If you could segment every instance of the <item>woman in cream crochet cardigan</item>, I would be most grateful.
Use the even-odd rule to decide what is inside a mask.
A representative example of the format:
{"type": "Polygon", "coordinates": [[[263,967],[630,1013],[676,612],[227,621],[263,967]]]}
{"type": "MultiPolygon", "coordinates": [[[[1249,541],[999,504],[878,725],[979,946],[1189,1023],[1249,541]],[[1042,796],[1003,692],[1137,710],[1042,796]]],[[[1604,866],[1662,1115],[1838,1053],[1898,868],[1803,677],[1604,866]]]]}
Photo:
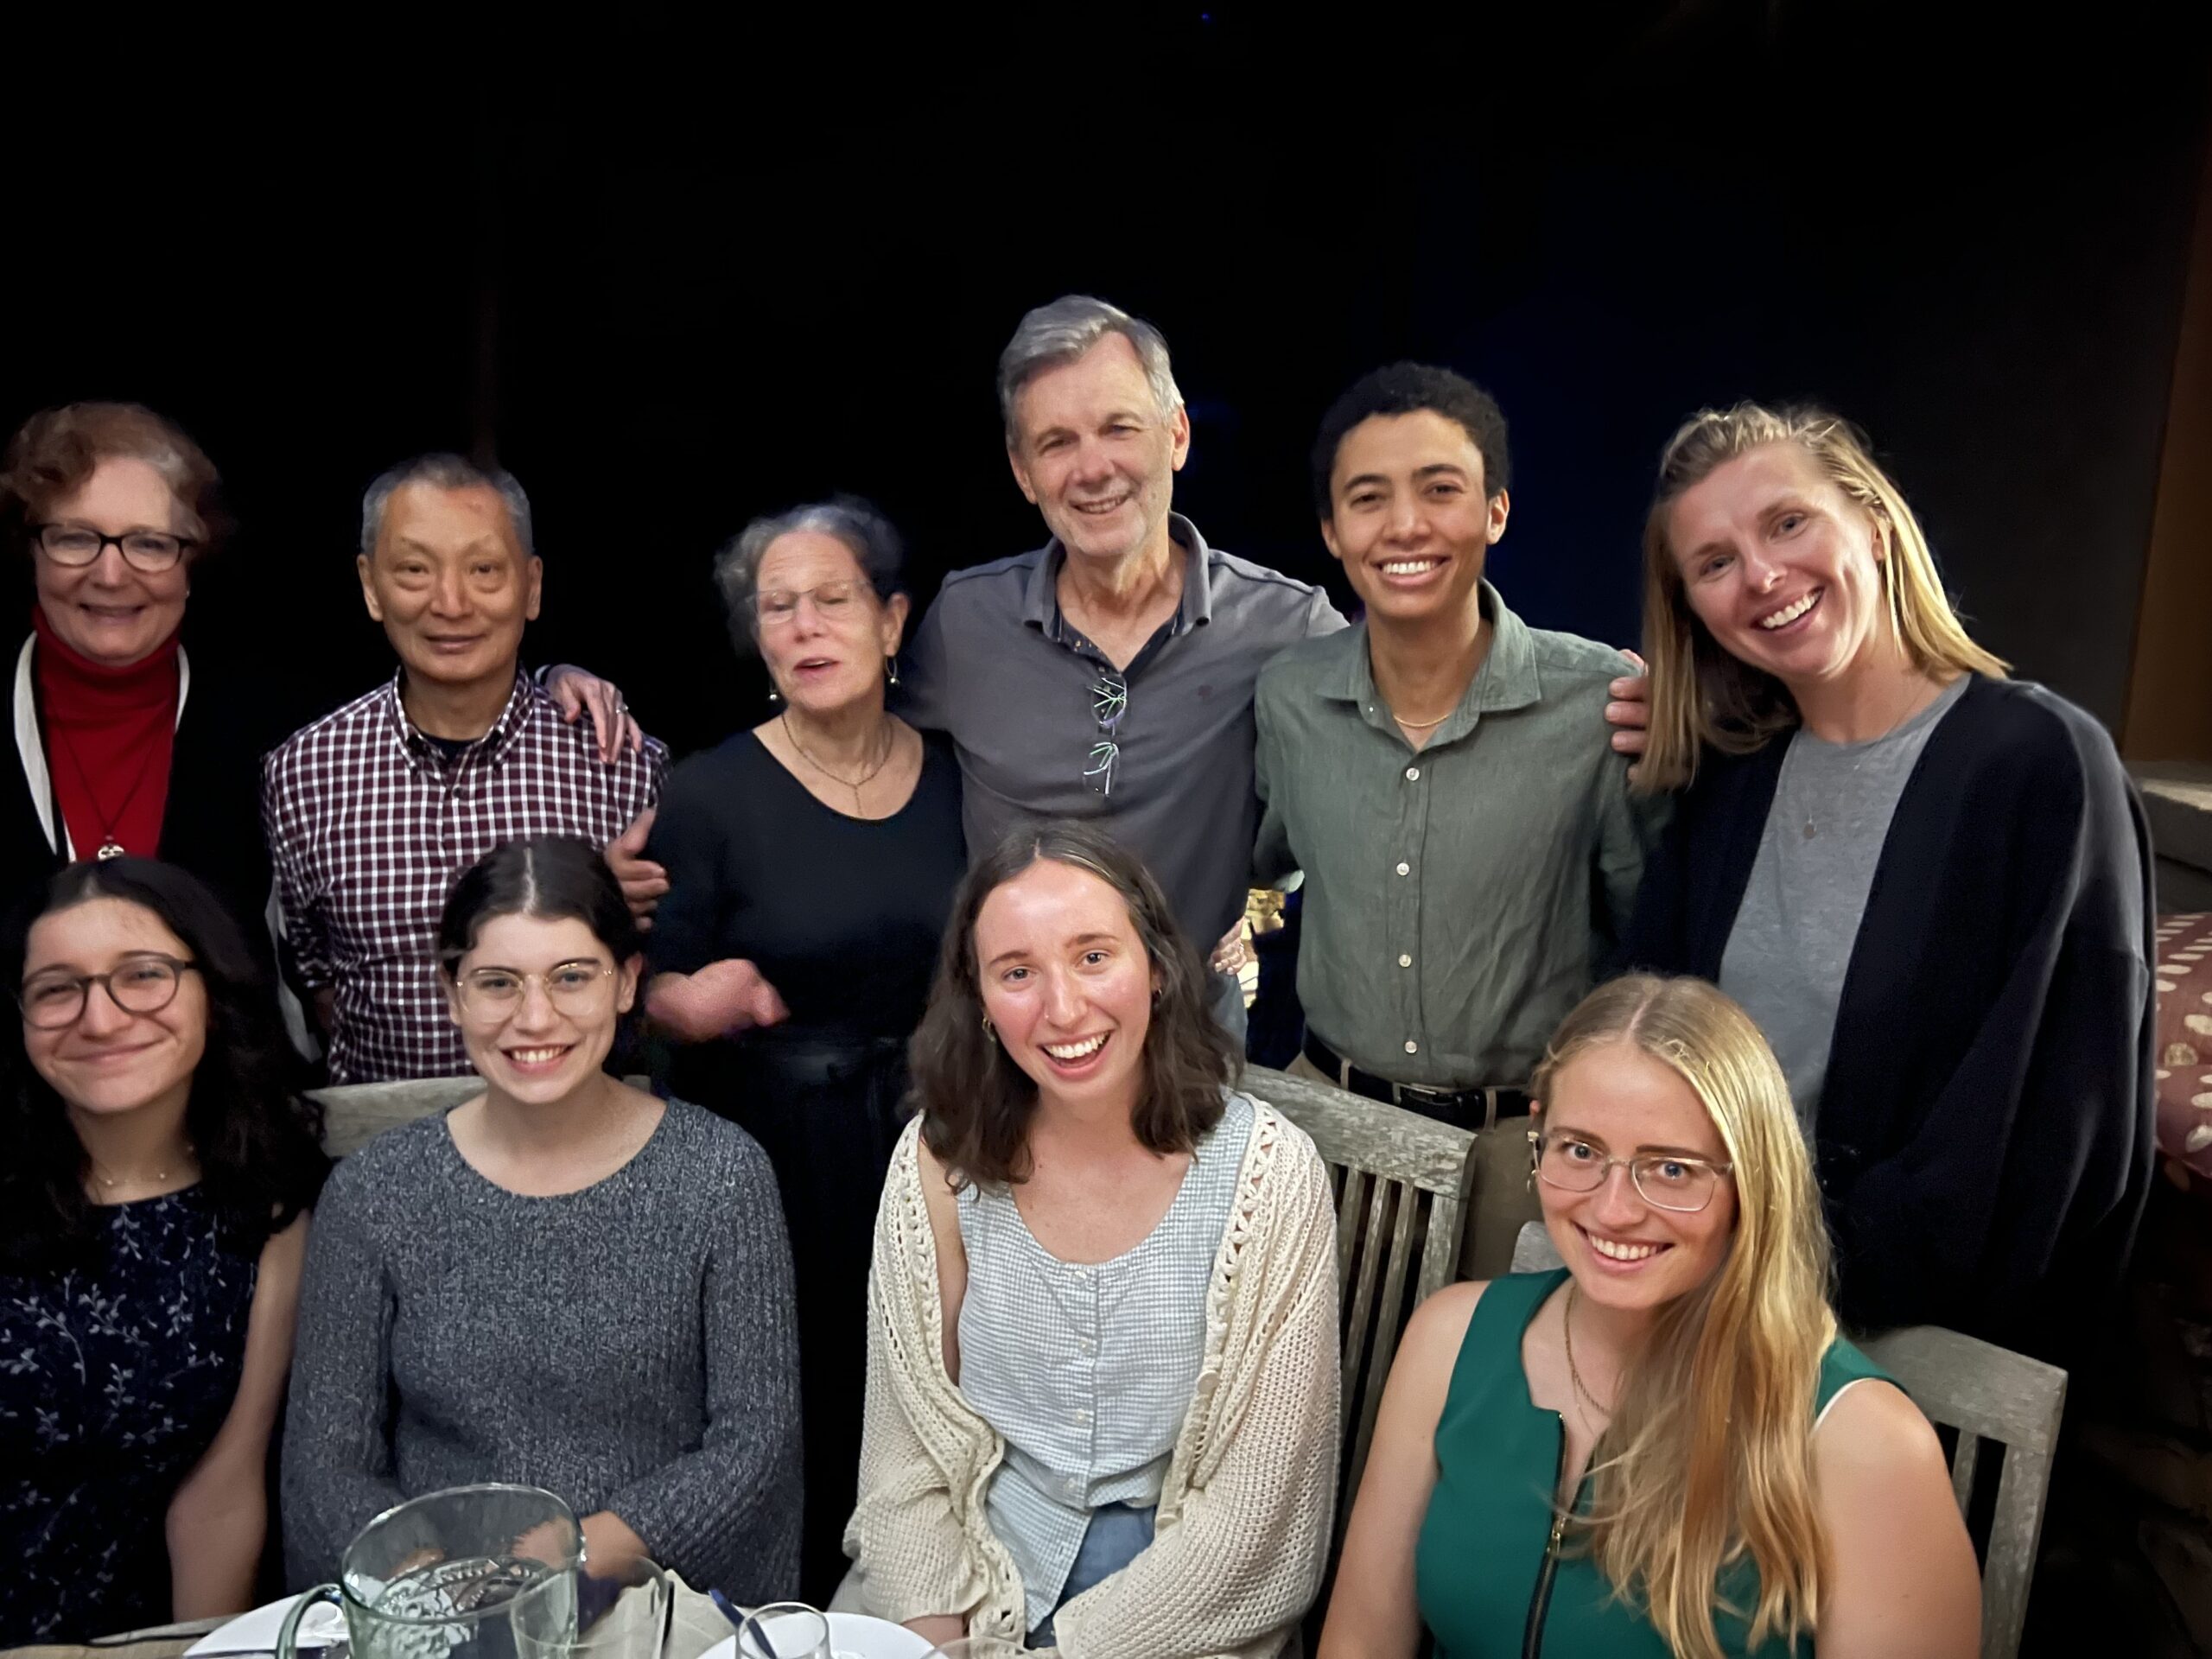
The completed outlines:
{"type": "Polygon", "coordinates": [[[899,1143],[880,1211],[871,1281],[867,1412],[859,1497],[844,1542],[857,1565],[839,1601],[907,1624],[935,1642],[966,1633],[1005,1636],[1077,1659],[1264,1659],[1280,1653],[1317,1592],[1325,1562],[1339,1423],[1334,1225],[1326,1170],[1307,1137],[1265,1104],[1231,1091],[1236,1053],[1206,1013],[1204,970],[1149,874],[1099,831],[1065,823],[1017,834],[973,869],[956,900],[936,986],[912,1053],[918,1116],[899,1143]]]}

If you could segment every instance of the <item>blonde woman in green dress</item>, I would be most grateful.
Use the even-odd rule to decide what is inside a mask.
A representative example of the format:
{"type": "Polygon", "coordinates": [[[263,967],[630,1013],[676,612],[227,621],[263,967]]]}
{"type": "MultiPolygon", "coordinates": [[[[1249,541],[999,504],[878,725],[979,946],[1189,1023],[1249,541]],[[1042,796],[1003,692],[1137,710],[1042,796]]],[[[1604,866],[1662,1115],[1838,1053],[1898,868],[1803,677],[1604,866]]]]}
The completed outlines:
{"type": "Polygon", "coordinates": [[[1828,1302],[1829,1254],[1809,1162],[1780,1068],[1747,1014],[1704,981],[1635,976],[1600,987],[1560,1027],[1534,1081],[1536,1187],[1562,1269],[1446,1288],[1415,1313],[1393,1369],[1343,1554],[1319,1659],[1412,1659],[1425,1625],[1440,1659],[1720,1659],[1815,1652],[1823,1659],[1974,1659],[1980,1640],[1978,1571],[1936,1434],[1913,1403],[1838,1332],[1828,1302]]]}

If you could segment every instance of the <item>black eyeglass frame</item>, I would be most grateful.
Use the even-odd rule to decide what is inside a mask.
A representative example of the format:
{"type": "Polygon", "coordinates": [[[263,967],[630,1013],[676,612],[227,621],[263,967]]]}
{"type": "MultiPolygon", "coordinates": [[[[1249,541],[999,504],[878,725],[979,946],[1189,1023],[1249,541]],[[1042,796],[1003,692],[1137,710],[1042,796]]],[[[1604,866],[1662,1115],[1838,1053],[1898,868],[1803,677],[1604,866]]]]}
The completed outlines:
{"type": "Polygon", "coordinates": [[[86,569],[97,563],[108,545],[115,545],[128,566],[142,574],[161,574],[175,568],[199,543],[196,538],[177,535],[172,532],[135,530],[120,536],[109,536],[91,527],[47,523],[34,526],[33,536],[42,554],[66,569],[86,569]],[[49,531],[65,531],[97,537],[98,542],[90,556],[80,560],[67,558],[53,548],[48,539],[49,531]],[[161,563],[149,564],[133,556],[126,543],[133,537],[156,537],[176,544],[176,552],[161,563]]]}

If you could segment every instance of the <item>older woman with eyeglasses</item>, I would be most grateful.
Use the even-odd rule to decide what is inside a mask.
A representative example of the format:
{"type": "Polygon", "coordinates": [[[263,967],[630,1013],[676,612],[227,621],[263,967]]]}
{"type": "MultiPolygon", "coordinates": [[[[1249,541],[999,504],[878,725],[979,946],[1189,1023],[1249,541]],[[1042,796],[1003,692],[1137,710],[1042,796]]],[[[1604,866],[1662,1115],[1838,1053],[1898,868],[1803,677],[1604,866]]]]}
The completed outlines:
{"type": "Polygon", "coordinates": [[[0,869],[17,883],[81,857],[158,856],[203,878],[248,928],[248,938],[265,952],[266,932],[256,925],[270,894],[270,868],[258,820],[258,737],[283,734],[188,659],[178,643],[194,568],[223,543],[230,528],[217,472],[200,448],[174,423],[137,405],[88,403],[42,411],[17,431],[0,469],[0,526],[29,553],[36,593],[34,632],[16,658],[12,703],[17,766],[0,783],[0,869]]]}
{"type": "Polygon", "coordinates": [[[825,1600],[844,1570],[839,1533],[855,1492],[865,1363],[866,1290],[876,1205],[899,1125],[907,1039],[921,1019],[951,896],[966,868],[958,768],[947,746],[924,739],[885,707],[909,603],[898,586],[901,545],[893,527],[868,505],[848,497],[754,520],[719,557],[715,569],[739,649],[759,651],[773,683],[770,718],[677,767],[665,785],[647,856],[664,867],[670,884],[649,939],[648,1014],[684,1045],[673,1066],[675,1091],[734,1119],[761,1141],[775,1167],[790,1224],[799,1305],[809,1492],[801,1577],[810,1597],[825,1600]]]}

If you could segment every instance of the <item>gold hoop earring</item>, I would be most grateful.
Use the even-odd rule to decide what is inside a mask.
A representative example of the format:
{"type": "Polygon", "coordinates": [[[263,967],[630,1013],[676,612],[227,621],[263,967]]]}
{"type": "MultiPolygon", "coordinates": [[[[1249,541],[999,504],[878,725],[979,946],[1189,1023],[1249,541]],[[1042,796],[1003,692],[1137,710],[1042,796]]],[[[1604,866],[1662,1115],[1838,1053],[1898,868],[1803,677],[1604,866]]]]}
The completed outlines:
{"type": "Polygon", "coordinates": [[[995,1039],[995,1032],[989,1016],[985,1013],[981,1017],[980,1021],[981,1028],[987,1038],[995,1039]]]}

